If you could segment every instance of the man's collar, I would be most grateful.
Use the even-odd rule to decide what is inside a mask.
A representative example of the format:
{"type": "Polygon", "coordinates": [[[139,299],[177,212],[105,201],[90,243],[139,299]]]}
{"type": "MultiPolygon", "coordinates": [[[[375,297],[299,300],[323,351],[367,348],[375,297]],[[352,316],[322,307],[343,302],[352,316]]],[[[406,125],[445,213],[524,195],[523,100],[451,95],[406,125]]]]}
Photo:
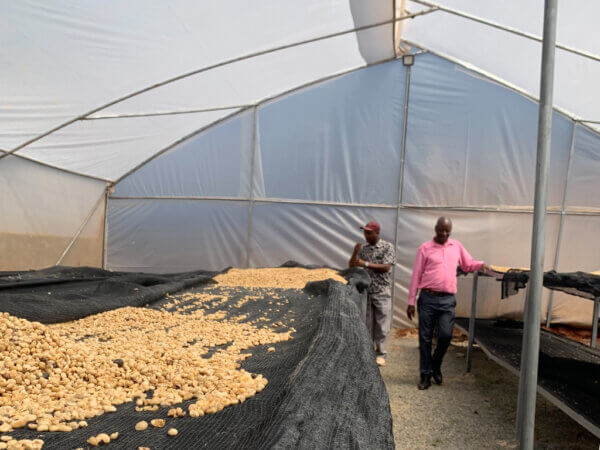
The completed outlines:
{"type": "Polygon", "coordinates": [[[444,245],[440,244],[433,239],[431,241],[433,244],[439,247],[443,247],[447,246],[454,245],[454,241],[452,239],[448,238],[448,239],[444,245]]]}

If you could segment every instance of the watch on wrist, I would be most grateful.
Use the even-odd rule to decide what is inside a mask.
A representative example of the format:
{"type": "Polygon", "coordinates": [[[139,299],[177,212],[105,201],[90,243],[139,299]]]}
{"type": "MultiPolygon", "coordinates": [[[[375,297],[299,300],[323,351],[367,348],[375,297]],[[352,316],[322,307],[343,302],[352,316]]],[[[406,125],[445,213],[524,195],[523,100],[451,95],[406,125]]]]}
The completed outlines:
{"type": "Polygon", "coordinates": [[[367,262],[369,261],[365,262],[365,268],[368,268],[369,266],[369,262],[367,262]]]}

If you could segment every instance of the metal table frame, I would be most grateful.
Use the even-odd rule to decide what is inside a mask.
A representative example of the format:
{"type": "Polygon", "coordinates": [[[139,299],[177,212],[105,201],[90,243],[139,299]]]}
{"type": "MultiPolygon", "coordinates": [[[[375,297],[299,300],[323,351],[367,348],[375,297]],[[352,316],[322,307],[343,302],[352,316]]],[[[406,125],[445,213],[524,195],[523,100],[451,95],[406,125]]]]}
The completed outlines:
{"type": "MultiPolygon", "coordinates": [[[[469,320],[468,335],[468,343],[466,363],[466,372],[470,372],[472,367],[472,351],[474,343],[475,326],[477,302],[478,286],[478,282],[479,276],[489,276],[475,271],[473,279],[473,284],[471,306],[471,312],[469,320]]],[[[597,348],[598,327],[600,308],[600,297],[595,297],[594,302],[592,328],[592,333],[589,346],[592,348],[597,348]]],[[[526,295],[525,304],[527,301],[527,297],[526,295]]]]}
{"type": "MultiPolygon", "coordinates": [[[[482,273],[474,272],[471,306],[471,312],[469,322],[468,331],[460,326],[456,327],[468,333],[468,344],[466,362],[466,372],[470,374],[472,366],[472,357],[473,347],[476,342],[475,335],[475,328],[478,286],[479,276],[490,276],[482,273]]],[[[538,385],[537,390],[539,393],[577,422],[596,436],[600,438],[600,429],[594,424],[572,409],[546,389],[538,385]]],[[[592,334],[591,341],[589,345],[592,349],[596,347],[598,328],[598,315],[600,311],[600,297],[596,297],[594,300],[592,334]]],[[[494,355],[484,346],[477,342],[488,357],[520,378],[520,370],[507,363],[507,362],[494,355]]],[[[517,416],[521,408],[517,407],[517,416]]],[[[527,294],[525,298],[525,304],[527,301],[527,294]]]]}

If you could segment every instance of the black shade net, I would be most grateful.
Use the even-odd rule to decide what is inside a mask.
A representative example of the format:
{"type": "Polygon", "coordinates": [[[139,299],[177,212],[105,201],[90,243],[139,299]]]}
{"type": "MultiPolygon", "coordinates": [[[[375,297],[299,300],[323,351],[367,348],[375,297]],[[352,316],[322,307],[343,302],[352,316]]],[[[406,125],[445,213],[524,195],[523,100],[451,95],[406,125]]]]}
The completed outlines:
{"type": "Polygon", "coordinates": [[[218,272],[201,271],[184,273],[161,275],[138,273],[114,272],[93,268],[54,267],[37,271],[19,272],[0,272],[0,312],[6,312],[17,317],[46,324],[65,322],[126,306],[142,306],[163,298],[166,294],[202,284],[213,283],[212,279],[218,272]]]}
{"type": "MultiPolygon", "coordinates": [[[[282,331],[292,326],[297,330],[292,340],[271,344],[277,351],[267,354],[267,345],[251,348],[252,356],[240,364],[246,371],[263,375],[270,381],[262,392],[240,404],[229,406],[220,412],[197,418],[167,418],[168,408],[180,406],[185,410],[193,400],[151,412],[136,412],[134,402],[118,406],[117,411],[88,420],[89,427],[67,433],[40,433],[22,429],[11,432],[11,436],[20,439],[42,438],[49,449],[87,448],[86,439],[96,434],[120,432],[119,438],[110,444],[110,448],[135,448],[145,446],[154,449],[203,449],[321,448],[380,449],[394,448],[392,421],[387,392],[376,364],[372,343],[357,307],[370,282],[368,275],[363,269],[352,269],[341,273],[350,281],[347,286],[331,280],[309,283],[304,290],[265,289],[225,288],[209,283],[209,272],[197,273],[196,277],[204,277],[203,283],[185,292],[222,294],[221,299],[197,305],[208,313],[225,310],[229,318],[245,315],[244,321],[253,321],[267,314],[263,327],[282,322],[282,331]],[[141,420],[149,421],[154,418],[165,418],[167,423],[164,428],[150,428],[144,431],[134,431],[134,424],[141,420]],[[246,303],[239,308],[229,308],[245,296],[259,294],[265,301],[246,303]],[[178,429],[179,433],[175,438],[167,437],[166,430],[171,427],[178,429]]],[[[39,315],[49,311],[48,303],[71,291],[70,282],[54,285],[52,299],[42,303],[34,303],[39,315]]],[[[151,303],[150,308],[162,308],[171,299],[162,299],[151,303]]],[[[190,278],[179,275],[173,275],[179,284],[190,278]]],[[[122,287],[113,294],[118,300],[122,287]]],[[[4,310],[4,300],[0,297],[0,309],[4,310]]],[[[118,306],[111,302],[109,310],[118,306]]],[[[132,306],[124,301],[121,306],[132,306]]],[[[94,302],[101,300],[92,296],[94,302]]]]}
{"type": "MultiPolygon", "coordinates": [[[[596,275],[584,272],[560,273],[554,271],[544,272],[543,284],[546,288],[565,292],[569,294],[592,300],[597,297],[600,297],[600,275],[596,275]]],[[[529,271],[516,269],[512,269],[502,275],[502,297],[503,299],[515,294],[521,289],[525,288],[529,280],[529,271]]]]}
{"type": "MultiPolygon", "coordinates": [[[[584,345],[542,330],[540,338],[540,350],[538,370],[538,384],[576,413],[600,428],[600,352],[584,345]]],[[[520,368],[521,358],[521,350],[523,335],[523,324],[519,322],[478,319],[475,324],[475,337],[479,343],[495,356],[516,369],[520,368]]],[[[456,319],[458,325],[464,329],[468,329],[468,319],[456,319]]]]}

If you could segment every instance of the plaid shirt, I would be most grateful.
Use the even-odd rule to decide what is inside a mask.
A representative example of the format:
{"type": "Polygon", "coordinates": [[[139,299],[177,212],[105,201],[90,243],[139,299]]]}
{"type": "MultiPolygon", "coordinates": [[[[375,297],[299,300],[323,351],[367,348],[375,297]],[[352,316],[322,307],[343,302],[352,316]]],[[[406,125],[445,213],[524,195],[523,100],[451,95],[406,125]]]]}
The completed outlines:
{"type": "MultiPolygon", "coordinates": [[[[386,241],[380,239],[375,245],[367,244],[363,244],[357,254],[358,258],[370,263],[395,265],[395,251],[393,245],[386,241]]],[[[372,282],[368,292],[371,294],[384,294],[391,295],[392,277],[392,270],[385,272],[377,272],[367,268],[367,270],[371,278],[372,282]]]]}

